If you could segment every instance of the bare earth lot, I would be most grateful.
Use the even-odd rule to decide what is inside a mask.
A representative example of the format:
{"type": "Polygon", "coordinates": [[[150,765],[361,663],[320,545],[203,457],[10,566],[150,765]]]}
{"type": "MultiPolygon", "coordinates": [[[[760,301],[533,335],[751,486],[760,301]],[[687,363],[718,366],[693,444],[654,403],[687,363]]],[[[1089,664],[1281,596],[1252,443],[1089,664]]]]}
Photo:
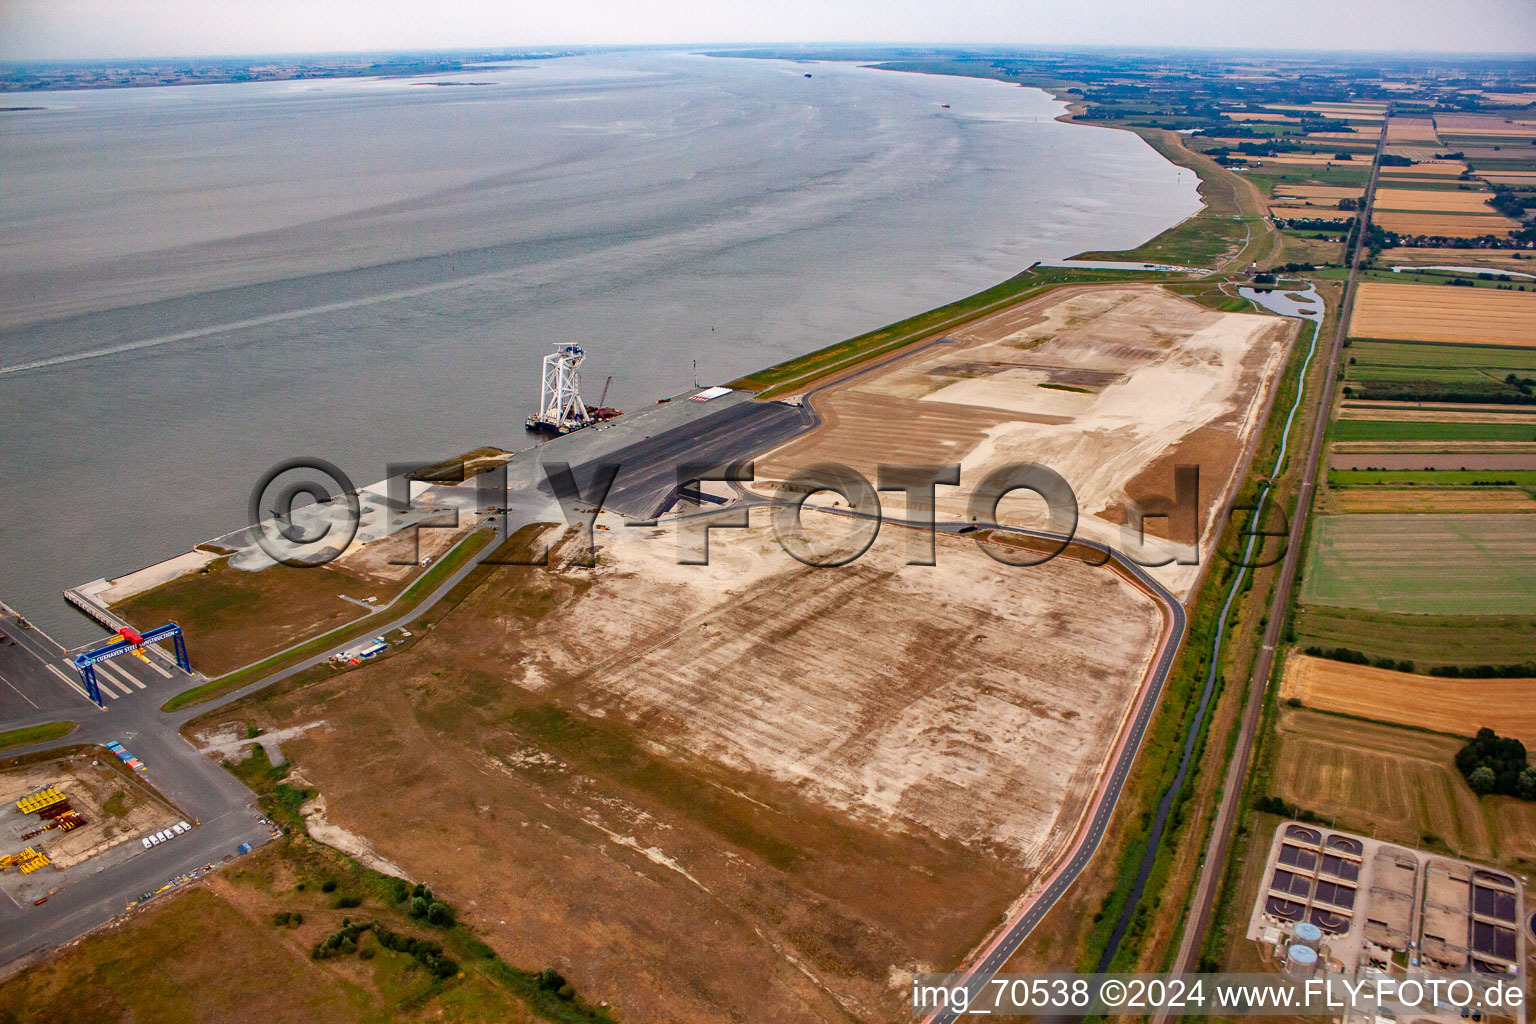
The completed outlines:
{"type": "Polygon", "coordinates": [[[1026,570],[992,562],[968,539],[940,539],[937,567],[905,566],[905,531],[890,526],[867,555],[844,569],[811,569],[790,560],[758,526],[714,533],[709,567],[679,566],[668,531],[609,530],[597,570],[499,567],[414,649],[274,700],[264,714],[276,727],[324,715],[331,728],[284,744],[303,776],[325,794],[332,822],[370,838],[383,856],[441,889],[511,962],[556,964],[594,999],[608,999],[624,1021],[887,1019],[902,1014],[905,971],[953,962],[990,928],[1070,837],[1141,678],[1160,629],[1155,605],[1111,572],[1064,559],[1026,570]]]}
{"type": "MultiPolygon", "coordinates": [[[[944,518],[963,519],[970,489],[995,467],[1022,462],[1040,462],[1063,476],[1075,491],[1080,513],[1079,534],[1131,548],[1121,531],[1128,505],[1174,496],[1174,467],[1182,463],[1199,466],[1202,558],[1221,527],[1212,512],[1227,500],[1245,450],[1251,443],[1267,396],[1294,335],[1294,322],[1263,315],[1214,312],[1155,286],[1063,288],[967,325],[935,344],[880,370],[834,386],[813,399],[824,425],[757,460],[758,481],[784,480],[800,469],[823,461],[849,465],[874,481],[878,463],[962,464],[961,487],[938,490],[938,513],[944,518]]],[[[1195,537],[1170,534],[1169,519],[1148,519],[1149,558],[1193,555],[1195,537]]],[[[1171,565],[1153,572],[1173,591],[1186,594],[1198,567],[1171,565]]],[[[887,511],[900,510],[900,494],[881,495],[887,511]]]]}
{"type": "Polygon", "coordinates": [[[1452,679],[1344,663],[1295,653],[1287,660],[1281,691],[1281,700],[1297,699],[1305,706],[1470,737],[1483,727],[1495,728],[1502,735],[1513,736],[1536,747],[1536,679],[1452,679]]]}

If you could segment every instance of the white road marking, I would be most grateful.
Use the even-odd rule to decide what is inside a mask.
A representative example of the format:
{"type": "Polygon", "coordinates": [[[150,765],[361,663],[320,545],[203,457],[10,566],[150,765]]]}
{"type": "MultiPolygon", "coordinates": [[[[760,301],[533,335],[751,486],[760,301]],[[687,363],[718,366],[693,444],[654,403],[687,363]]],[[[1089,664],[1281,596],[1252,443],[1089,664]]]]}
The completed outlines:
{"type": "Polygon", "coordinates": [[[124,669],[108,662],[102,662],[96,666],[98,673],[108,669],[107,676],[125,695],[133,692],[124,683],[132,683],[140,689],[145,687],[135,679],[124,669]]]}
{"type": "Polygon", "coordinates": [[[0,681],[2,681],[36,709],[40,708],[27,695],[8,680],[0,675],[0,681]]]}
{"type": "Polygon", "coordinates": [[[147,666],[165,678],[171,678],[171,673],[161,666],[153,657],[143,661],[147,666]]]}

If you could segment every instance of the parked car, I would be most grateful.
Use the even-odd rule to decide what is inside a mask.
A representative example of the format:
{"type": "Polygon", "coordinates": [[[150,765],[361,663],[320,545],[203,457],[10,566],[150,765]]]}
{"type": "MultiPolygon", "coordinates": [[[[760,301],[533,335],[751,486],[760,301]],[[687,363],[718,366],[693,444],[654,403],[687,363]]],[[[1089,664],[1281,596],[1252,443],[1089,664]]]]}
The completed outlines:
{"type": "Polygon", "coordinates": [[[179,835],[188,829],[184,824],[178,822],[178,823],[172,826],[172,830],[175,835],[179,835]]]}
{"type": "Polygon", "coordinates": [[[192,826],[184,820],[181,820],[178,824],[181,830],[184,831],[190,830],[192,826]]]}
{"type": "Polygon", "coordinates": [[[154,845],[150,838],[146,837],[141,840],[142,844],[145,849],[150,849],[154,845]]]}
{"type": "Polygon", "coordinates": [[[167,841],[172,838],[174,834],[168,829],[164,829],[159,834],[162,841],[167,841]]]}
{"type": "Polygon", "coordinates": [[[159,833],[157,832],[148,837],[147,841],[152,845],[158,845],[163,841],[159,833]]]}

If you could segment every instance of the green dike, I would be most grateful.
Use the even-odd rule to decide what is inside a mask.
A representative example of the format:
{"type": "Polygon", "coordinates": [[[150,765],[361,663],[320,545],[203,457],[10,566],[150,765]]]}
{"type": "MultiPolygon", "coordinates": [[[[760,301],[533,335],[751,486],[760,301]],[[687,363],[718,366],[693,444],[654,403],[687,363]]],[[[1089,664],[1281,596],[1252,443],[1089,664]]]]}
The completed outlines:
{"type": "Polygon", "coordinates": [[[757,392],[765,398],[804,388],[819,379],[873,357],[886,354],[929,335],[959,326],[1022,300],[1068,284],[1133,281],[1154,283],[1181,279],[1181,275],[1142,271],[1033,267],[1012,278],[967,297],[753,373],[731,382],[730,387],[757,392]]]}
{"type": "Polygon", "coordinates": [[[68,735],[78,726],[75,721],[60,721],[0,732],[0,750],[56,740],[68,735]]]}
{"type": "Polygon", "coordinates": [[[493,535],[485,529],[475,529],[417,579],[388,607],[291,648],[182,692],[163,704],[160,711],[168,713],[206,702],[250,684],[264,676],[298,663],[337,645],[366,635],[381,625],[407,615],[446,579],[489,542],[493,535]]]}
{"type": "Polygon", "coordinates": [[[1275,236],[1251,187],[1242,177],[1218,165],[1213,158],[1185,146],[1178,134],[1161,129],[1109,124],[1135,133],[1169,162],[1192,170],[1199,179],[1198,191],[1205,205],[1199,212],[1136,248],[1120,251],[1090,251],[1079,254],[1076,259],[1162,262],[1222,270],[1224,265],[1242,267],[1265,258],[1274,250],[1275,236]]]}

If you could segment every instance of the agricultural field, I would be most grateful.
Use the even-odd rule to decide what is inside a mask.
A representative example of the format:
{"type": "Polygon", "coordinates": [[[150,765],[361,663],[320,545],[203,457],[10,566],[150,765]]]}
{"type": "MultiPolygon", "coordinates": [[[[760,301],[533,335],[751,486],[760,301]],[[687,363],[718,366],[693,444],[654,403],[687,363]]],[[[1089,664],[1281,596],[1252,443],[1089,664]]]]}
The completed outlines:
{"type": "Polygon", "coordinates": [[[1430,176],[1440,178],[1457,178],[1468,170],[1467,165],[1459,160],[1428,160],[1407,166],[1394,166],[1384,167],[1381,172],[1383,183],[1389,185],[1395,179],[1409,177],[1430,176]]]}
{"type": "Polygon", "coordinates": [[[1397,614],[1344,608],[1302,605],[1298,608],[1295,623],[1298,645],[1357,650],[1371,657],[1413,662],[1422,669],[1445,665],[1471,667],[1485,664],[1508,665],[1536,662],[1536,615],[1456,615],[1397,614]]]}
{"type": "Polygon", "coordinates": [[[1378,258],[1388,265],[1436,265],[1486,267],[1536,275],[1536,259],[1530,254],[1518,251],[1469,249],[1423,248],[1396,247],[1383,250],[1378,258]]]}
{"type": "Polygon", "coordinates": [[[1297,196],[1305,198],[1335,201],[1348,198],[1358,199],[1362,197],[1364,190],[1342,186],[1325,186],[1284,184],[1277,185],[1274,191],[1275,196],[1297,196]]]}
{"type": "Polygon", "coordinates": [[[1424,211],[1492,215],[1496,212],[1486,202],[1494,195],[1491,191],[1469,191],[1442,189],[1379,188],[1376,194],[1374,207],[1375,211],[1424,211]]]}
{"type": "MultiPolygon", "coordinates": [[[[824,420],[819,428],[756,460],[757,486],[769,489],[805,467],[828,461],[850,466],[874,480],[878,463],[962,464],[962,483],[978,480],[997,466],[1024,461],[1042,462],[1065,478],[1077,496],[1080,534],[1125,547],[1121,529],[1129,504],[1172,495],[1174,466],[1187,463],[1200,467],[1201,552],[1214,542],[1215,510],[1235,486],[1237,466],[1258,427],[1259,411],[1295,333],[1294,321],[1252,314],[1213,312],[1154,285],[1065,289],[974,322],[886,368],[832,387],[813,399],[824,420]]],[[[938,511],[946,520],[966,519],[968,489],[939,488],[938,511]]],[[[1172,565],[1150,570],[1178,593],[1192,584],[1197,565],[1172,565]]],[[[1177,536],[1169,549],[1192,556],[1193,536],[1177,536]]],[[[1168,539],[1168,519],[1148,521],[1148,533],[1168,539]]],[[[902,499],[891,494],[893,515],[902,499]]]]}
{"type": "Polygon", "coordinates": [[[1536,499],[1528,492],[1517,487],[1472,487],[1450,488],[1367,486],[1329,488],[1325,510],[1328,514],[1491,513],[1536,513],[1536,499]]]}
{"type": "Polygon", "coordinates": [[[1496,728],[1500,735],[1512,736],[1536,748],[1536,679],[1477,679],[1449,678],[1391,670],[1293,653],[1287,660],[1279,698],[1285,702],[1296,701],[1309,708],[1399,724],[1469,738],[1483,727],[1496,728]]]}
{"type": "Polygon", "coordinates": [[[1353,337],[1470,344],[1536,346],[1536,293],[1366,281],[1359,286],[1349,328],[1353,337]]]}
{"type": "Polygon", "coordinates": [[[1315,519],[1300,600],[1306,604],[1402,613],[1477,614],[1536,614],[1536,532],[1525,517],[1504,515],[1384,515],[1326,516],[1315,519]]]}
{"type": "Polygon", "coordinates": [[[1536,423],[1371,420],[1365,419],[1342,419],[1332,428],[1332,438],[1338,442],[1367,441],[1496,441],[1513,442],[1536,441],[1536,423]]]}
{"type": "Polygon", "coordinates": [[[1388,121],[1387,138],[1388,144],[1409,143],[1438,143],[1432,118],[1394,117],[1388,121]]]}
{"type": "Polygon", "coordinates": [[[1387,401],[1369,401],[1354,399],[1341,403],[1340,420],[1363,420],[1404,423],[1455,421],[1459,423],[1500,424],[1536,424],[1536,410],[1497,403],[1441,403],[1425,402],[1408,405],[1387,401]]]}
{"type": "Polygon", "coordinates": [[[1440,470],[1334,469],[1328,472],[1329,487],[1399,487],[1410,486],[1430,488],[1499,488],[1512,486],[1530,489],[1536,488],[1536,470],[1471,470],[1449,469],[1440,470]]]}
{"type": "Polygon", "coordinates": [[[1382,229],[1404,235],[1421,235],[1454,238],[1477,238],[1486,235],[1506,236],[1518,226],[1515,222],[1497,214],[1459,214],[1385,211],[1373,213],[1372,222],[1382,229]]]}
{"type": "Polygon", "coordinates": [[[1278,718],[1278,741],[1270,776],[1271,793],[1342,828],[1417,847],[1441,844],[1455,854],[1486,862],[1515,866],[1536,865],[1536,804],[1505,797],[1479,798],[1469,789],[1452,762],[1462,740],[1381,723],[1356,721],[1302,709],[1282,708],[1278,718]]]}
{"type": "MultiPolygon", "coordinates": [[[[1155,605],[1112,572],[1062,558],[1030,570],[999,565],[967,538],[939,538],[938,569],[907,565],[906,531],[888,526],[865,557],[842,569],[810,570],[779,550],[760,517],[751,529],[715,532],[708,566],[681,566],[669,531],[608,530],[596,569],[505,566],[479,569],[460,605],[414,646],[363,670],[327,677],[261,705],[261,724],[280,729],[323,714],[331,730],[283,744],[299,773],[325,795],[333,823],[369,837],[387,860],[435,882],[511,963],[558,963],[583,993],[610,1000],[623,1021],[799,1020],[842,1013],[881,1018],[904,1012],[900,973],[921,964],[955,963],[1065,847],[1144,672],[1161,626],[1155,605]]],[[[808,511],[806,533],[845,528],[847,521],[808,511]]]]}

